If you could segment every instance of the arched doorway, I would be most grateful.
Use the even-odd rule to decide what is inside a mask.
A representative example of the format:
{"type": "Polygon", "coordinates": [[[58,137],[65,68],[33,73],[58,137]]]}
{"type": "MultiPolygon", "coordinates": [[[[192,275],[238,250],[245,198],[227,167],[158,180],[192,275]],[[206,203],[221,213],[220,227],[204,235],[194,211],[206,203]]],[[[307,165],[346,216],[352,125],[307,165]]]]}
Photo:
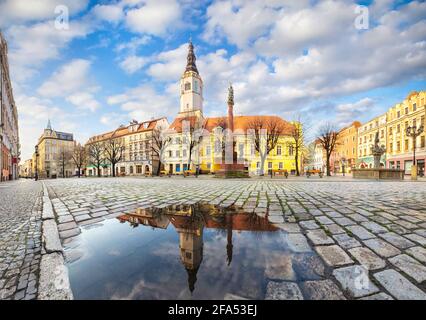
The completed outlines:
{"type": "Polygon", "coordinates": [[[148,165],[146,165],[145,168],[145,173],[146,175],[150,174],[150,169],[148,165]]]}

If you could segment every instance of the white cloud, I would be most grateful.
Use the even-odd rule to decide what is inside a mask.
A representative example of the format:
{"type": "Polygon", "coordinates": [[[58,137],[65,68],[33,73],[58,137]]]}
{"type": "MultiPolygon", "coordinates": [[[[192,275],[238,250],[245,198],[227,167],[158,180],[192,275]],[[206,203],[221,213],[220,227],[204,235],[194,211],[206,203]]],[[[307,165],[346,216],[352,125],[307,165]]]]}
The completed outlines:
{"type": "Polygon", "coordinates": [[[19,81],[23,81],[31,77],[42,64],[51,59],[58,59],[60,55],[60,50],[65,47],[74,39],[80,37],[84,37],[89,31],[89,27],[86,23],[75,22],[71,21],[69,30],[61,30],[55,29],[54,24],[51,20],[46,22],[36,23],[30,26],[22,25],[14,25],[6,30],[7,39],[9,44],[9,53],[12,77],[19,81]]]}
{"type": "Polygon", "coordinates": [[[180,24],[181,12],[181,8],[176,0],[146,0],[141,6],[127,11],[126,16],[126,23],[130,30],[135,32],[163,36],[169,28],[173,27],[174,28],[180,24]]]}
{"type": "Polygon", "coordinates": [[[370,113],[374,113],[375,103],[373,99],[367,97],[353,103],[349,103],[341,104],[337,105],[335,109],[336,111],[336,116],[334,120],[338,127],[345,127],[351,123],[355,120],[361,119],[366,112],[370,113]]]}
{"type": "Polygon", "coordinates": [[[0,2],[0,26],[4,27],[15,23],[30,22],[56,18],[55,9],[58,5],[64,5],[68,8],[70,16],[85,9],[89,1],[87,0],[39,0],[35,1],[21,0],[4,0],[0,2]]]}
{"type": "Polygon", "coordinates": [[[95,112],[100,106],[99,102],[94,98],[93,94],[92,94],[88,92],[79,92],[71,95],[66,98],[66,100],[70,102],[76,106],[81,109],[87,109],[93,112],[95,112]]]}
{"type": "Polygon", "coordinates": [[[60,97],[66,96],[75,92],[82,88],[86,88],[90,83],[89,79],[88,79],[91,62],[89,60],[79,59],[75,59],[64,65],[57,71],[46,81],[42,84],[38,90],[39,94],[46,97],[60,97]]]}
{"type": "Polygon", "coordinates": [[[92,11],[93,13],[98,19],[107,21],[112,23],[116,23],[122,20],[124,16],[124,13],[122,9],[119,5],[99,5],[99,4],[94,7],[93,7],[92,11]]]}
{"type": "Polygon", "coordinates": [[[176,114],[178,107],[176,96],[168,95],[157,92],[151,85],[144,84],[134,88],[127,89],[124,93],[108,97],[106,102],[110,105],[119,105],[121,109],[128,114],[129,119],[135,119],[141,121],[159,117],[172,115],[176,114]]]}
{"type": "Polygon", "coordinates": [[[136,72],[145,66],[149,60],[148,59],[148,58],[131,55],[122,60],[119,65],[126,73],[131,74],[135,73],[136,72]]]}

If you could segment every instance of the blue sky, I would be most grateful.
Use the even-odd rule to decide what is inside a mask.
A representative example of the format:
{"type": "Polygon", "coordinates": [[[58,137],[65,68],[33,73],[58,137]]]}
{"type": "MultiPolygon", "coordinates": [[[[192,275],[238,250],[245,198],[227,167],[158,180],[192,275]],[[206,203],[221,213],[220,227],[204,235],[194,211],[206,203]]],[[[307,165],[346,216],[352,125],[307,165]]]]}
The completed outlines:
{"type": "Polygon", "coordinates": [[[49,117],[55,130],[72,132],[77,140],[83,143],[92,135],[113,129],[134,119],[141,121],[166,115],[171,122],[179,108],[178,81],[185,67],[188,38],[192,37],[197,57],[197,64],[205,87],[204,113],[211,116],[225,113],[228,82],[234,83],[237,114],[278,114],[291,121],[299,114],[312,123],[311,136],[315,134],[315,127],[327,120],[343,127],[354,120],[366,121],[386,111],[389,107],[405,98],[411,90],[425,90],[426,52],[426,5],[424,1],[325,1],[255,0],[251,1],[129,0],[101,1],[77,0],[0,0],[0,26],[9,44],[9,58],[15,98],[19,113],[22,159],[28,159],[49,117]],[[55,28],[57,5],[65,5],[69,12],[69,27],[66,31],[55,28]],[[358,4],[367,5],[369,25],[366,29],[356,28],[355,21],[359,15],[358,4]]]}

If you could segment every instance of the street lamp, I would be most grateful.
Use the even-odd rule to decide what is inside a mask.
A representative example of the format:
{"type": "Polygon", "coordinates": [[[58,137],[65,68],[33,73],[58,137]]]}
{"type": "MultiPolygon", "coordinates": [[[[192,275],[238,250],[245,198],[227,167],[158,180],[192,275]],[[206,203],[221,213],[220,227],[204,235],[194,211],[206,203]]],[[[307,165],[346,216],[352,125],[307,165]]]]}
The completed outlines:
{"type": "Polygon", "coordinates": [[[38,159],[39,155],[38,150],[38,146],[35,146],[36,164],[35,162],[35,181],[39,180],[38,179],[38,159]]]}
{"type": "Polygon", "coordinates": [[[418,129],[416,125],[410,126],[406,128],[406,133],[407,137],[412,137],[413,143],[413,162],[411,172],[411,178],[414,180],[418,179],[417,178],[417,174],[416,155],[416,141],[417,137],[423,133],[424,129],[423,123],[418,129]]]}

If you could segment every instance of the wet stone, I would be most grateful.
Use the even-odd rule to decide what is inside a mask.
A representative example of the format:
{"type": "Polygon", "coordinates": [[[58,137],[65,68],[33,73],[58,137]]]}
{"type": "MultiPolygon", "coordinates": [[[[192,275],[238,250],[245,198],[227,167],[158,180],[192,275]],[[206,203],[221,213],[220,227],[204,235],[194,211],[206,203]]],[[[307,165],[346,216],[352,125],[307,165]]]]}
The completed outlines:
{"type": "Polygon", "coordinates": [[[353,297],[357,298],[375,293],[379,291],[379,289],[373,283],[369,278],[368,271],[363,266],[355,265],[334,270],[333,273],[334,277],[339,281],[344,290],[347,290],[353,297]]]}
{"type": "Polygon", "coordinates": [[[313,220],[308,220],[306,221],[301,221],[299,224],[302,228],[310,230],[317,229],[319,228],[318,224],[313,220]]]}
{"type": "Polygon", "coordinates": [[[78,228],[74,228],[74,229],[63,231],[62,230],[59,234],[61,239],[65,239],[73,237],[80,234],[81,232],[82,231],[78,228]]]}
{"type": "Polygon", "coordinates": [[[297,275],[298,280],[316,280],[320,279],[325,276],[325,266],[321,259],[315,254],[305,255],[307,254],[298,254],[293,257],[293,268],[297,275]]]}
{"type": "Polygon", "coordinates": [[[337,245],[333,245],[331,246],[321,246],[315,247],[315,248],[317,252],[324,260],[329,266],[339,266],[343,265],[352,264],[353,260],[347,255],[345,251],[338,246],[337,245]]]}
{"type": "Polygon", "coordinates": [[[278,253],[271,252],[271,254],[267,256],[265,271],[265,277],[274,280],[283,280],[293,281],[297,278],[293,269],[291,257],[287,255],[282,255],[282,253],[276,252],[278,253]]]}
{"type": "Polygon", "coordinates": [[[338,225],[336,224],[328,224],[330,225],[325,225],[325,227],[330,233],[334,235],[338,234],[342,234],[346,233],[344,229],[338,225]]]}
{"type": "Polygon", "coordinates": [[[267,285],[266,291],[265,300],[303,300],[303,296],[301,291],[297,284],[292,282],[278,282],[270,281],[267,285]]]}
{"type": "Polygon", "coordinates": [[[406,234],[404,236],[412,241],[416,242],[421,245],[424,246],[426,246],[426,238],[423,237],[419,235],[415,234],[406,234]]]}
{"type": "Polygon", "coordinates": [[[364,228],[360,226],[348,226],[347,229],[357,237],[363,240],[374,238],[375,238],[375,235],[371,233],[364,228]]]}
{"type": "Polygon", "coordinates": [[[388,232],[388,229],[374,222],[370,221],[368,222],[362,222],[361,225],[370,231],[374,233],[384,233],[388,232]]]}
{"type": "Polygon", "coordinates": [[[379,283],[393,296],[398,299],[403,300],[426,300],[426,294],[422,290],[418,288],[407,279],[400,274],[396,270],[388,269],[374,274],[374,276],[379,283]]]}
{"type": "Polygon", "coordinates": [[[392,297],[384,293],[380,292],[381,293],[373,294],[373,295],[361,298],[359,299],[362,300],[395,300],[392,297]]]}
{"type": "Polygon", "coordinates": [[[359,247],[351,249],[350,248],[349,253],[353,256],[354,256],[357,261],[367,269],[370,270],[375,270],[379,269],[384,268],[386,264],[385,261],[378,256],[369,249],[364,247],[359,247]]]}
{"type": "Polygon", "coordinates": [[[406,250],[406,253],[412,256],[421,262],[425,263],[426,265],[426,249],[418,246],[419,247],[412,247],[406,250]]]}
{"type": "Polygon", "coordinates": [[[382,238],[389,242],[396,247],[401,249],[405,249],[416,245],[411,241],[407,239],[402,236],[398,235],[394,233],[388,232],[390,233],[380,234],[380,237],[382,237],[382,238]]]}
{"type": "Polygon", "coordinates": [[[82,221],[91,219],[91,218],[88,214],[85,214],[81,215],[75,216],[75,218],[74,218],[76,222],[80,222],[82,221]]]}
{"type": "Polygon", "coordinates": [[[419,283],[420,283],[426,280],[426,267],[419,262],[413,258],[405,254],[403,254],[394,257],[388,260],[396,267],[401,270],[409,276],[414,279],[419,283]]]}
{"type": "Polygon", "coordinates": [[[332,281],[328,279],[329,280],[311,281],[302,282],[301,287],[307,299],[314,300],[346,300],[345,296],[339,287],[332,281]]]}
{"type": "Polygon", "coordinates": [[[364,244],[367,246],[380,256],[386,258],[394,256],[399,254],[401,251],[385,241],[381,239],[375,238],[377,239],[372,239],[364,241],[364,244]]]}
{"type": "Polygon", "coordinates": [[[333,244],[334,242],[334,240],[332,238],[328,237],[324,230],[319,229],[317,230],[310,230],[307,232],[307,236],[314,244],[315,245],[322,245],[333,244]]]}
{"type": "Polygon", "coordinates": [[[279,224],[275,224],[275,226],[284,231],[288,233],[299,233],[302,231],[297,223],[281,223],[279,224]]]}
{"type": "Polygon", "coordinates": [[[77,224],[76,223],[72,221],[73,222],[69,222],[61,224],[58,225],[58,230],[61,231],[69,230],[77,227],[77,224]]]}
{"type": "Polygon", "coordinates": [[[310,246],[307,241],[306,237],[304,235],[295,233],[294,234],[290,233],[290,234],[283,235],[291,251],[299,253],[313,252],[310,246]]]}
{"type": "Polygon", "coordinates": [[[339,234],[337,235],[333,235],[333,237],[343,249],[350,249],[352,248],[361,246],[361,244],[359,241],[352,237],[346,234],[339,234]]]}

